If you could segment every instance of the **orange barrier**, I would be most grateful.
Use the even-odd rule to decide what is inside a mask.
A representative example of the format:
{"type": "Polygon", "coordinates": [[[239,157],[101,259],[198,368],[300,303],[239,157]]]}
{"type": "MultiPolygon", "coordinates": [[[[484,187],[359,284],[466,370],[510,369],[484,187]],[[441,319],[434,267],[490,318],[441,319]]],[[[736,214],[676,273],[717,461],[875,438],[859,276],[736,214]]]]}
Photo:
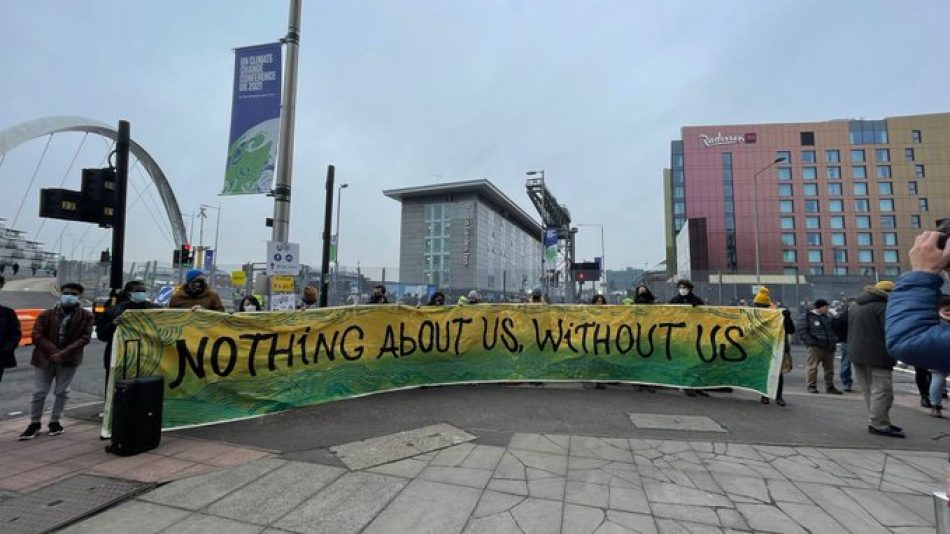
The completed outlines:
{"type": "Polygon", "coordinates": [[[36,319],[40,313],[44,311],[43,309],[18,309],[16,311],[17,317],[21,325],[21,337],[20,346],[28,345],[32,344],[32,338],[31,334],[36,319]]]}

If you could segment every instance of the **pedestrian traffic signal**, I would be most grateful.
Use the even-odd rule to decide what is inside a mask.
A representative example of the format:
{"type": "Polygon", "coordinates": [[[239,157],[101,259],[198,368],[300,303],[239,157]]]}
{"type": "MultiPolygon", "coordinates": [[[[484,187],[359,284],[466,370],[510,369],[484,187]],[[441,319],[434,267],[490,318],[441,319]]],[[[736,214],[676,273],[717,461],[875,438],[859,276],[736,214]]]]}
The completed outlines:
{"type": "Polygon", "coordinates": [[[182,244],[179,249],[176,249],[173,253],[173,267],[191,267],[194,263],[194,248],[189,244],[182,244]]]}
{"type": "Polygon", "coordinates": [[[40,196],[40,217],[95,223],[102,227],[111,227],[115,220],[116,196],[116,173],[114,168],[105,168],[101,169],[83,169],[81,191],[62,189],[42,189],[40,196]]]}

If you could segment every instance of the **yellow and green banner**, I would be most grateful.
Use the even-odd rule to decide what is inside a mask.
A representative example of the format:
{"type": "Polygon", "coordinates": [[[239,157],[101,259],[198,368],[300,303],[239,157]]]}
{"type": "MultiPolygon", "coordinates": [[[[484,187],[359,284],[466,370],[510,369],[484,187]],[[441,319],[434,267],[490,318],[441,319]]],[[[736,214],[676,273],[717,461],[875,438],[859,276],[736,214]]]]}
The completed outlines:
{"type": "MultiPolygon", "coordinates": [[[[524,381],[612,381],[696,388],[730,386],[774,397],[784,348],[783,321],[779,310],[727,307],[542,305],[490,304],[446,307],[364,306],[293,311],[229,314],[206,311],[170,310],[127,311],[116,333],[112,365],[119,375],[124,364],[134,371],[137,358],[142,375],[164,376],[163,428],[170,429],[253,417],[295,408],[398,389],[437,384],[524,381]]],[[[111,428],[108,412],[103,435],[111,428]]]]}

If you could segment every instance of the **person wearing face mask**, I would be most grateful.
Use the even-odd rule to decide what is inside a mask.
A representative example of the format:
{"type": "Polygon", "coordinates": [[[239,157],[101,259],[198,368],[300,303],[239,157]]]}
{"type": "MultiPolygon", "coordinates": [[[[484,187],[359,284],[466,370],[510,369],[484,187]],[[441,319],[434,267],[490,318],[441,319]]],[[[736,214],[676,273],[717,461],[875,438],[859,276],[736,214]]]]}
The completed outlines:
{"type": "Polygon", "coordinates": [[[104,312],[96,322],[96,335],[99,340],[106,342],[103,357],[104,368],[106,372],[105,388],[108,389],[108,375],[110,368],[113,338],[118,325],[122,322],[122,315],[127,310],[136,310],[156,308],[161,306],[152,303],[148,298],[145,284],[137,279],[125,284],[114,305],[104,312]]]}
{"type": "MultiPolygon", "coordinates": [[[[9,368],[16,367],[15,350],[19,345],[21,338],[21,326],[15,311],[8,307],[0,305],[0,381],[2,381],[3,372],[5,368],[9,368]]],[[[4,277],[0,274],[0,289],[3,288],[5,281],[4,277]]]]}
{"type": "Polygon", "coordinates": [[[635,304],[654,304],[656,299],[650,290],[646,285],[642,284],[636,287],[633,302],[635,304]]]}
{"type": "Polygon", "coordinates": [[[241,301],[237,310],[241,312],[246,312],[263,311],[259,301],[255,296],[251,295],[246,295],[241,301]]]}
{"type": "Polygon", "coordinates": [[[169,303],[169,308],[188,308],[193,310],[202,309],[224,312],[225,309],[219,296],[216,292],[209,288],[203,272],[197,269],[192,269],[186,272],[185,284],[177,289],[172,296],[169,303]]]}
{"type": "Polygon", "coordinates": [[[677,283],[677,288],[678,294],[669,301],[670,304],[686,304],[694,306],[704,305],[704,303],[702,299],[694,294],[693,291],[694,287],[691,281],[687,279],[680,279],[677,283]]]}
{"type": "Polygon", "coordinates": [[[49,422],[49,436],[61,435],[64,430],[60,422],[70,390],[70,386],[83,357],[83,349],[91,340],[94,318],[92,313],[82,308],[79,299],[85,288],[77,283],[67,283],[60,288],[60,303],[51,309],[45,310],[36,318],[32,332],[34,348],[31,360],[34,370],[34,378],[29,427],[20,435],[19,440],[33,439],[42,428],[41,421],[46,398],[55,380],[55,399],[49,422]]]}

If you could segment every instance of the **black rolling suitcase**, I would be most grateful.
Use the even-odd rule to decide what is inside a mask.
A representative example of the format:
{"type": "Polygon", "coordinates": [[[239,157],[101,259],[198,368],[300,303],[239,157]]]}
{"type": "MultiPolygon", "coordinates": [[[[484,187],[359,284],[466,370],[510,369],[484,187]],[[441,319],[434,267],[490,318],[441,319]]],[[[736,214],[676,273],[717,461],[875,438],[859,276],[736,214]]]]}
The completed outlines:
{"type": "Polygon", "coordinates": [[[156,448],[160,444],[164,382],[161,376],[141,377],[139,361],[141,340],[126,340],[122,379],[117,381],[113,397],[112,412],[112,431],[111,444],[106,447],[106,451],[121,456],[128,456],[156,448]],[[128,360],[131,355],[129,348],[130,344],[135,344],[136,378],[128,379],[126,375],[128,360]]]}

